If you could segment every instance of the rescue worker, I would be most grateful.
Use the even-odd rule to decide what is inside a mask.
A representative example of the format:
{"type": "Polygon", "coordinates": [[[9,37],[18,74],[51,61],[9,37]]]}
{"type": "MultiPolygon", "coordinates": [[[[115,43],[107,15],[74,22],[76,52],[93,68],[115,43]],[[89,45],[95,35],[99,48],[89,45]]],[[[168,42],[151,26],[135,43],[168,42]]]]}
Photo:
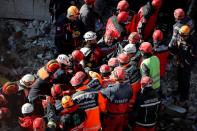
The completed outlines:
{"type": "Polygon", "coordinates": [[[33,105],[29,103],[25,103],[21,108],[21,111],[23,115],[22,117],[19,117],[19,122],[21,129],[22,130],[33,131],[33,122],[34,120],[37,116],[34,115],[34,109],[33,105]]]}
{"type": "Polygon", "coordinates": [[[129,36],[128,38],[129,44],[133,45],[131,44],[135,45],[136,49],[135,56],[134,56],[130,59],[138,65],[140,65],[141,59],[141,54],[139,50],[140,44],[141,44],[140,40],[140,36],[137,32],[132,32],[129,36]]]}
{"type": "Polygon", "coordinates": [[[123,40],[119,46],[119,49],[121,53],[125,51],[129,53],[127,54],[132,54],[131,61],[136,63],[136,65],[139,65],[140,64],[141,56],[139,49],[140,43],[140,37],[138,33],[136,32],[132,32],[129,36],[127,40],[123,40]]]}
{"type": "Polygon", "coordinates": [[[111,69],[109,65],[105,64],[101,66],[100,69],[101,78],[102,80],[101,79],[102,83],[101,81],[102,88],[105,88],[109,85],[115,83],[115,81],[110,78],[111,73],[111,69]]]}
{"type": "Polygon", "coordinates": [[[5,95],[0,94],[0,114],[1,128],[3,128],[7,126],[9,127],[9,124],[8,124],[10,120],[9,118],[10,118],[11,113],[9,109],[7,108],[8,104],[8,102],[4,96],[5,95]]]}
{"type": "Polygon", "coordinates": [[[171,40],[169,44],[173,44],[176,40],[178,36],[180,28],[184,25],[188,25],[190,27],[192,34],[194,30],[193,31],[194,25],[193,21],[190,17],[186,16],[186,15],[184,10],[180,8],[178,8],[174,10],[174,14],[175,22],[176,22],[173,26],[173,34],[171,40]]]}
{"type": "Polygon", "coordinates": [[[53,77],[53,83],[56,84],[63,84],[69,88],[70,84],[69,82],[73,75],[74,72],[75,74],[75,70],[73,68],[73,64],[70,57],[64,54],[60,54],[56,59],[59,64],[60,64],[60,68],[55,71],[55,73],[53,75],[54,79],[53,77]]]}
{"type": "Polygon", "coordinates": [[[141,91],[139,94],[135,105],[133,111],[134,112],[136,113],[135,121],[135,125],[133,126],[132,131],[156,131],[157,118],[159,110],[160,105],[160,101],[161,102],[157,93],[152,87],[152,80],[151,78],[147,76],[143,76],[141,80],[141,91]]]}
{"type": "Polygon", "coordinates": [[[48,61],[46,65],[38,70],[37,74],[38,76],[38,80],[37,78],[35,82],[32,86],[29,93],[28,98],[31,103],[34,103],[38,98],[39,100],[39,95],[50,95],[50,87],[52,87],[53,83],[53,72],[54,74],[56,70],[60,68],[60,67],[59,63],[55,60],[52,60],[48,61]]]}
{"type": "Polygon", "coordinates": [[[146,5],[142,6],[138,12],[137,21],[138,21],[137,24],[137,32],[139,33],[140,37],[140,38],[143,42],[144,40],[146,41],[153,31],[156,25],[158,14],[160,10],[160,8],[162,4],[162,0],[153,0],[150,2],[149,0],[146,5]]]}
{"type": "Polygon", "coordinates": [[[191,74],[191,70],[194,64],[195,60],[194,58],[197,56],[196,54],[197,54],[195,43],[196,42],[192,40],[190,33],[190,28],[188,25],[184,25],[180,28],[178,37],[175,43],[169,45],[170,52],[176,57],[177,64],[177,68],[178,86],[178,93],[180,93],[180,100],[181,102],[185,102],[188,98],[189,91],[190,85],[191,74]]]}
{"type": "Polygon", "coordinates": [[[106,25],[106,31],[110,30],[111,31],[112,31],[115,38],[118,38],[119,41],[122,41],[127,34],[127,31],[125,27],[130,23],[131,19],[131,17],[130,17],[128,12],[123,11],[121,12],[116,16],[114,15],[109,18],[106,25]]]}
{"type": "Polygon", "coordinates": [[[126,0],[122,0],[118,2],[116,9],[117,10],[116,15],[117,15],[121,12],[123,11],[128,12],[130,17],[131,17],[130,22],[127,26],[126,24],[126,28],[128,34],[129,33],[136,31],[136,23],[137,25],[136,20],[136,16],[137,16],[135,12],[130,9],[132,8],[129,8],[129,4],[126,0]]]}
{"type": "Polygon", "coordinates": [[[23,96],[27,98],[30,90],[31,89],[31,85],[35,82],[36,78],[34,75],[30,74],[27,74],[23,76],[17,83],[19,87],[18,95],[19,93],[22,97],[23,96]]]}
{"type": "Polygon", "coordinates": [[[106,131],[123,131],[128,125],[128,116],[129,106],[129,102],[132,96],[132,89],[130,85],[129,81],[126,80],[126,73],[123,68],[119,67],[116,67],[113,72],[112,76],[110,77],[116,81],[114,84],[110,85],[106,88],[101,89],[100,91],[103,96],[107,99],[107,113],[106,117],[104,121],[103,130],[106,131]]]}
{"type": "Polygon", "coordinates": [[[46,125],[45,120],[41,117],[37,117],[33,122],[33,130],[36,131],[45,131],[46,129],[46,125]]]}
{"type": "Polygon", "coordinates": [[[98,66],[101,65],[102,60],[103,56],[101,49],[98,47],[96,37],[97,39],[97,36],[95,32],[89,31],[84,34],[84,38],[86,42],[86,45],[82,48],[80,50],[84,55],[85,57],[83,62],[82,63],[83,67],[85,71],[89,70],[96,71],[98,70],[98,66]]]}
{"type": "Polygon", "coordinates": [[[50,95],[50,88],[52,87],[53,83],[53,73],[59,69],[60,67],[59,63],[55,60],[50,60],[45,66],[40,69],[39,69],[37,73],[38,77],[32,86],[29,93],[28,98],[29,102],[34,104],[35,109],[35,113],[38,115],[43,115],[44,111],[43,107],[42,106],[42,101],[45,97],[43,99],[43,95],[50,95]]]}
{"type": "Polygon", "coordinates": [[[60,121],[60,126],[62,130],[63,131],[70,131],[72,130],[79,131],[83,130],[84,126],[84,124],[87,118],[86,113],[85,111],[80,109],[78,105],[75,104],[70,96],[67,95],[63,97],[61,101],[62,105],[63,109],[64,108],[60,113],[61,116],[60,121]]]}
{"type": "Polygon", "coordinates": [[[72,96],[73,101],[78,105],[79,105],[80,109],[85,110],[85,111],[87,115],[87,120],[85,121],[83,130],[96,131],[100,130],[101,128],[100,113],[101,111],[105,112],[106,108],[106,102],[102,95],[96,91],[90,88],[89,89],[87,84],[88,80],[84,77],[87,77],[82,73],[77,73],[70,81],[73,87],[74,86],[76,88],[77,92],[74,94],[72,96]]]}
{"type": "Polygon", "coordinates": [[[109,59],[108,63],[109,67],[110,65],[111,71],[113,71],[115,67],[119,66],[119,62],[117,58],[115,57],[113,57],[109,59]]]}
{"type": "Polygon", "coordinates": [[[154,49],[154,55],[155,55],[159,58],[160,62],[160,76],[163,77],[165,75],[168,62],[169,53],[168,46],[164,43],[163,42],[163,32],[160,30],[155,30],[152,36],[153,40],[154,47],[153,51],[154,49]]]}
{"type": "Polygon", "coordinates": [[[24,101],[22,100],[25,98],[20,99],[22,98],[17,95],[18,91],[19,88],[16,82],[6,82],[1,89],[1,92],[3,96],[4,96],[7,101],[6,107],[10,110],[11,114],[11,116],[10,116],[12,120],[10,121],[14,121],[19,118],[17,117],[20,116],[21,112],[20,110],[21,106],[22,105],[24,101]]]}
{"type": "Polygon", "coordinates": [[[67,9],[67,13],[63,13],[61,16],[59,16],[55,24],[56,28],[55,40],[55,44],[57,49],[58,54],[71,54],[74,49],[79,46],[79,42],[78,41],[81,34],[80,29],[80,25],[78,20],[79,12],[78,8],[75,6],[71,6],[67,9]]]}
{"type": "Polygon", "coordinates": [[[133,106],[136,100],[138,92],[140,89],[140,80],[141,76],[140,71],[137,67],[136,64],[131,61],[130,60],[132,56],[130,53],[130,56],[128,52],[124,52],[126,53],[122,53],[118,55],[118,60],[120,64],[120,68],[121,67],[125,70],[127,78],[129,81],[130,82],[133,93],[132,98],[130,102],[131,106],[133,106]]]}
{"type": "MultiPolygon", "coordinates": [[[[81,90],[88,90],[86,89],[90,90],[97,91],[101,89],[101,87],[100,82],[98,78],[92,75],[92,76],[90,75],[90,77],[85,73],[80,71],[76,73],[72,78],[70,82],[72,85],[76,90],[76,91],[81,90]],[[92,77],[92,79],[90,78],[92,77]],[[97,79],[94,79],[95,78],[97,79]]],[[[88,73],[90,74],[91,74],[92,73],[88,73]]]]}
{"type": "Polygon", "coordinates": [[[152,86],[152,88],[158,91],[159,94],[160,86],[160,62],[158,58],[156,57],[158,56],[153,55],[153,48],[151,44],[152,43],[147,42],[143,42],[140,46],[139,49],[141,52],[142,57],[143,59],[140,66],[140,71],[142,75],[142,76],[146,76],[150,77],[153,81],[152,86]]]}
{"type": "Polygon", "coordinates": [[[66,11],[71,5],[75,5],[75,0],[50,0],[49,5],[49,12],[52,18],[51,18],[53,22],[53,20],[57,20],[59,16],[65,12],[66,12],[66,11]]]}
{"type": "Polygon", "coordinates": [[[79,71],[84,71],[84,70],[81,64],[79,63],[84,60],[85,57],[83,53],[79,50],[74,50],[71,55],[71,59],[72,63],[73,67],[72,65],[74,72],[75,73],[79,71]]]}
{"type": "Polygon", "coordinates": [[[116,56],[118,47],[118,41],[117,41],[115,37],[114,39],[113,32],[114,31],[109,30],[107,31],[106,31],[104,35],[97,43],[99,48],[101,49],[103,56],[105,56],[104,61],[103,59],[103,63],[107,63],[105,62],[108,61],[111,57],[116,56]]]}
{"type": "Polygon", "coordinates": [[[81,34],[87,33],[85,32],[91,31],[96,32],[98,36],[100,34],[99,31],[101,31],[103,27],[102,19],[101,18],[98,13],[95,12],[95,10],[94,6],[95,0],[84,0],[84,5],[82,5],[82,7],[80,9],[80,13],[79,18],[82,23],[82,29],[80,30],[85,31],[81,34]]]}

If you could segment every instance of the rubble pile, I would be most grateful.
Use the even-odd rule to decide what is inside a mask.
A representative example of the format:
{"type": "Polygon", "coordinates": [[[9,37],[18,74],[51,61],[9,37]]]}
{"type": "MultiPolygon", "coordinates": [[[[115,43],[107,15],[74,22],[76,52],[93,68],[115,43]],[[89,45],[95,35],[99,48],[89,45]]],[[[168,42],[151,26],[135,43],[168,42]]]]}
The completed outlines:
{"type": "Polygon", "coordinates": [[[2,20],[4,19],[0,20],[0,34],[2,38],[1,37],[0,43],[1,43],[0,68],[1,69],[0,74],[9,79],[10,80],[15,80],[20,77],[26,73],[30,73],[31,72],[35,73],[38,68],[42,66],[46,62],[54,57],[54,52],[55,52],[53,36],[54,36],[54,30],[50,23],[46,21],[40,21],[36,20],[32,21],[14,20],[2,20]]]}

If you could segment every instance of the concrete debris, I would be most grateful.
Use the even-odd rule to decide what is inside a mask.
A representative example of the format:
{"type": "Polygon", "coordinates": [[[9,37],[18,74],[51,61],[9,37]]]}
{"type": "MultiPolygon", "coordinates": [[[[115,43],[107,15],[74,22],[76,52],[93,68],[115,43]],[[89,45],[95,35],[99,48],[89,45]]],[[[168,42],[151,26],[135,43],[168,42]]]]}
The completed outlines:
{"type": "Polygon", "coordinates": [[[54,35],[54,30],[50,23],[46,21],[37,21],[39,20],[28,21],[6,20],[0,19],[0,35],[1,35],[3,39],[0,39],[0,52],[1,50],[0,63],[8,70],[2,70],[0,73],[1,74],[11,80],[15,80],[20,77],[26,73],[36,73],[38,69],[39,68],[47,61],[53,58],[54,58],[54,49],[55,49],[53,37],[54,35]],[[5,73],[9,70],[10,68],[9,73],[5,73]]]}

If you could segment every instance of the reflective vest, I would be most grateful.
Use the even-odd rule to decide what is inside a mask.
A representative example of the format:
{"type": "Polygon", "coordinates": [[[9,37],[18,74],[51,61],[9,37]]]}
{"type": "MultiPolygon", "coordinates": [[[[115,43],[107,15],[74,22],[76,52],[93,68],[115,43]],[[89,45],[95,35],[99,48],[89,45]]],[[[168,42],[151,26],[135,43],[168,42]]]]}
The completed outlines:
{"type": "Polygon", "coordinates": [[[85,111],[87,115],[87,119],[84,123],[84,127],[83,131],[99,131],[97,130],[101,129],[100,114],[101,111],[105,112],[106,108],[106,101],[104,97],[99,93],[98,92],[85,90],[86,91],[79,91],[72,95],[72,98],[74,102],[78,105],[79,105],[80,109],[85,110],[85,111]]]}
{"type": "Polygon", "coordinates": [[[160,87],[160,63],[159,59],[155,56],[153,56],[151,57],[146,59],[142,61],[141,65],[141,69],[142,69],[142,65],[144,64],[148,67],[149,71],[150,74],[148,75],[152,78],[153,82],[152,85],[153,89],[156,89],[160,87]]]}

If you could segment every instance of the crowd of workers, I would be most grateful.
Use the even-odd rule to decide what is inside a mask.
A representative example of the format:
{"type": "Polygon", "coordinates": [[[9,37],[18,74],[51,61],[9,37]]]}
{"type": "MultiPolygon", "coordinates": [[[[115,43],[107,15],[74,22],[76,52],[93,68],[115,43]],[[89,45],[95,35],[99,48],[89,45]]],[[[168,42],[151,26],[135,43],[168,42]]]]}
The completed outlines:
{"type": "Polygon", "coordinates": [[[197,55],[196,49],[196,44],[192,36],[195,33],[193,20],[180,8],[174,10],[175,23],[173,26],[173,34],[169,43],[164,42],[164,36],[163,31],[157,28],[157,18],[162,4],[162,0],[150,0],[140,8],[137,13],[130,8],[129,1],[124,0],[118,1],[113,1],[118,4],[116,10],[105,24],[102,19],[102,9],[99,13],[95,11],[95,0],[74,1],[60,0],[50,0],[49,11],[56,27],[55,42],[57,50],[57,57],[49,61],[34,74],[26,74],[20,80],[13,82],[7,82],[1,87],[0,102],[0,121],[9,125],[10,121],[17,120],[21,130],[30,131],[60,130],[65,131],[97,131],[101,130],[108,131],[121,131],[125,130],[140,131],[156,131],[157,119],[160,108],[162,92],[160,86],[160,79],[165,75],[169,57],[173,55],[177,63],[178,93],[180,96],[180,101],[186,101],[188,98],[190,83],[191,70],[197,55]]]}

